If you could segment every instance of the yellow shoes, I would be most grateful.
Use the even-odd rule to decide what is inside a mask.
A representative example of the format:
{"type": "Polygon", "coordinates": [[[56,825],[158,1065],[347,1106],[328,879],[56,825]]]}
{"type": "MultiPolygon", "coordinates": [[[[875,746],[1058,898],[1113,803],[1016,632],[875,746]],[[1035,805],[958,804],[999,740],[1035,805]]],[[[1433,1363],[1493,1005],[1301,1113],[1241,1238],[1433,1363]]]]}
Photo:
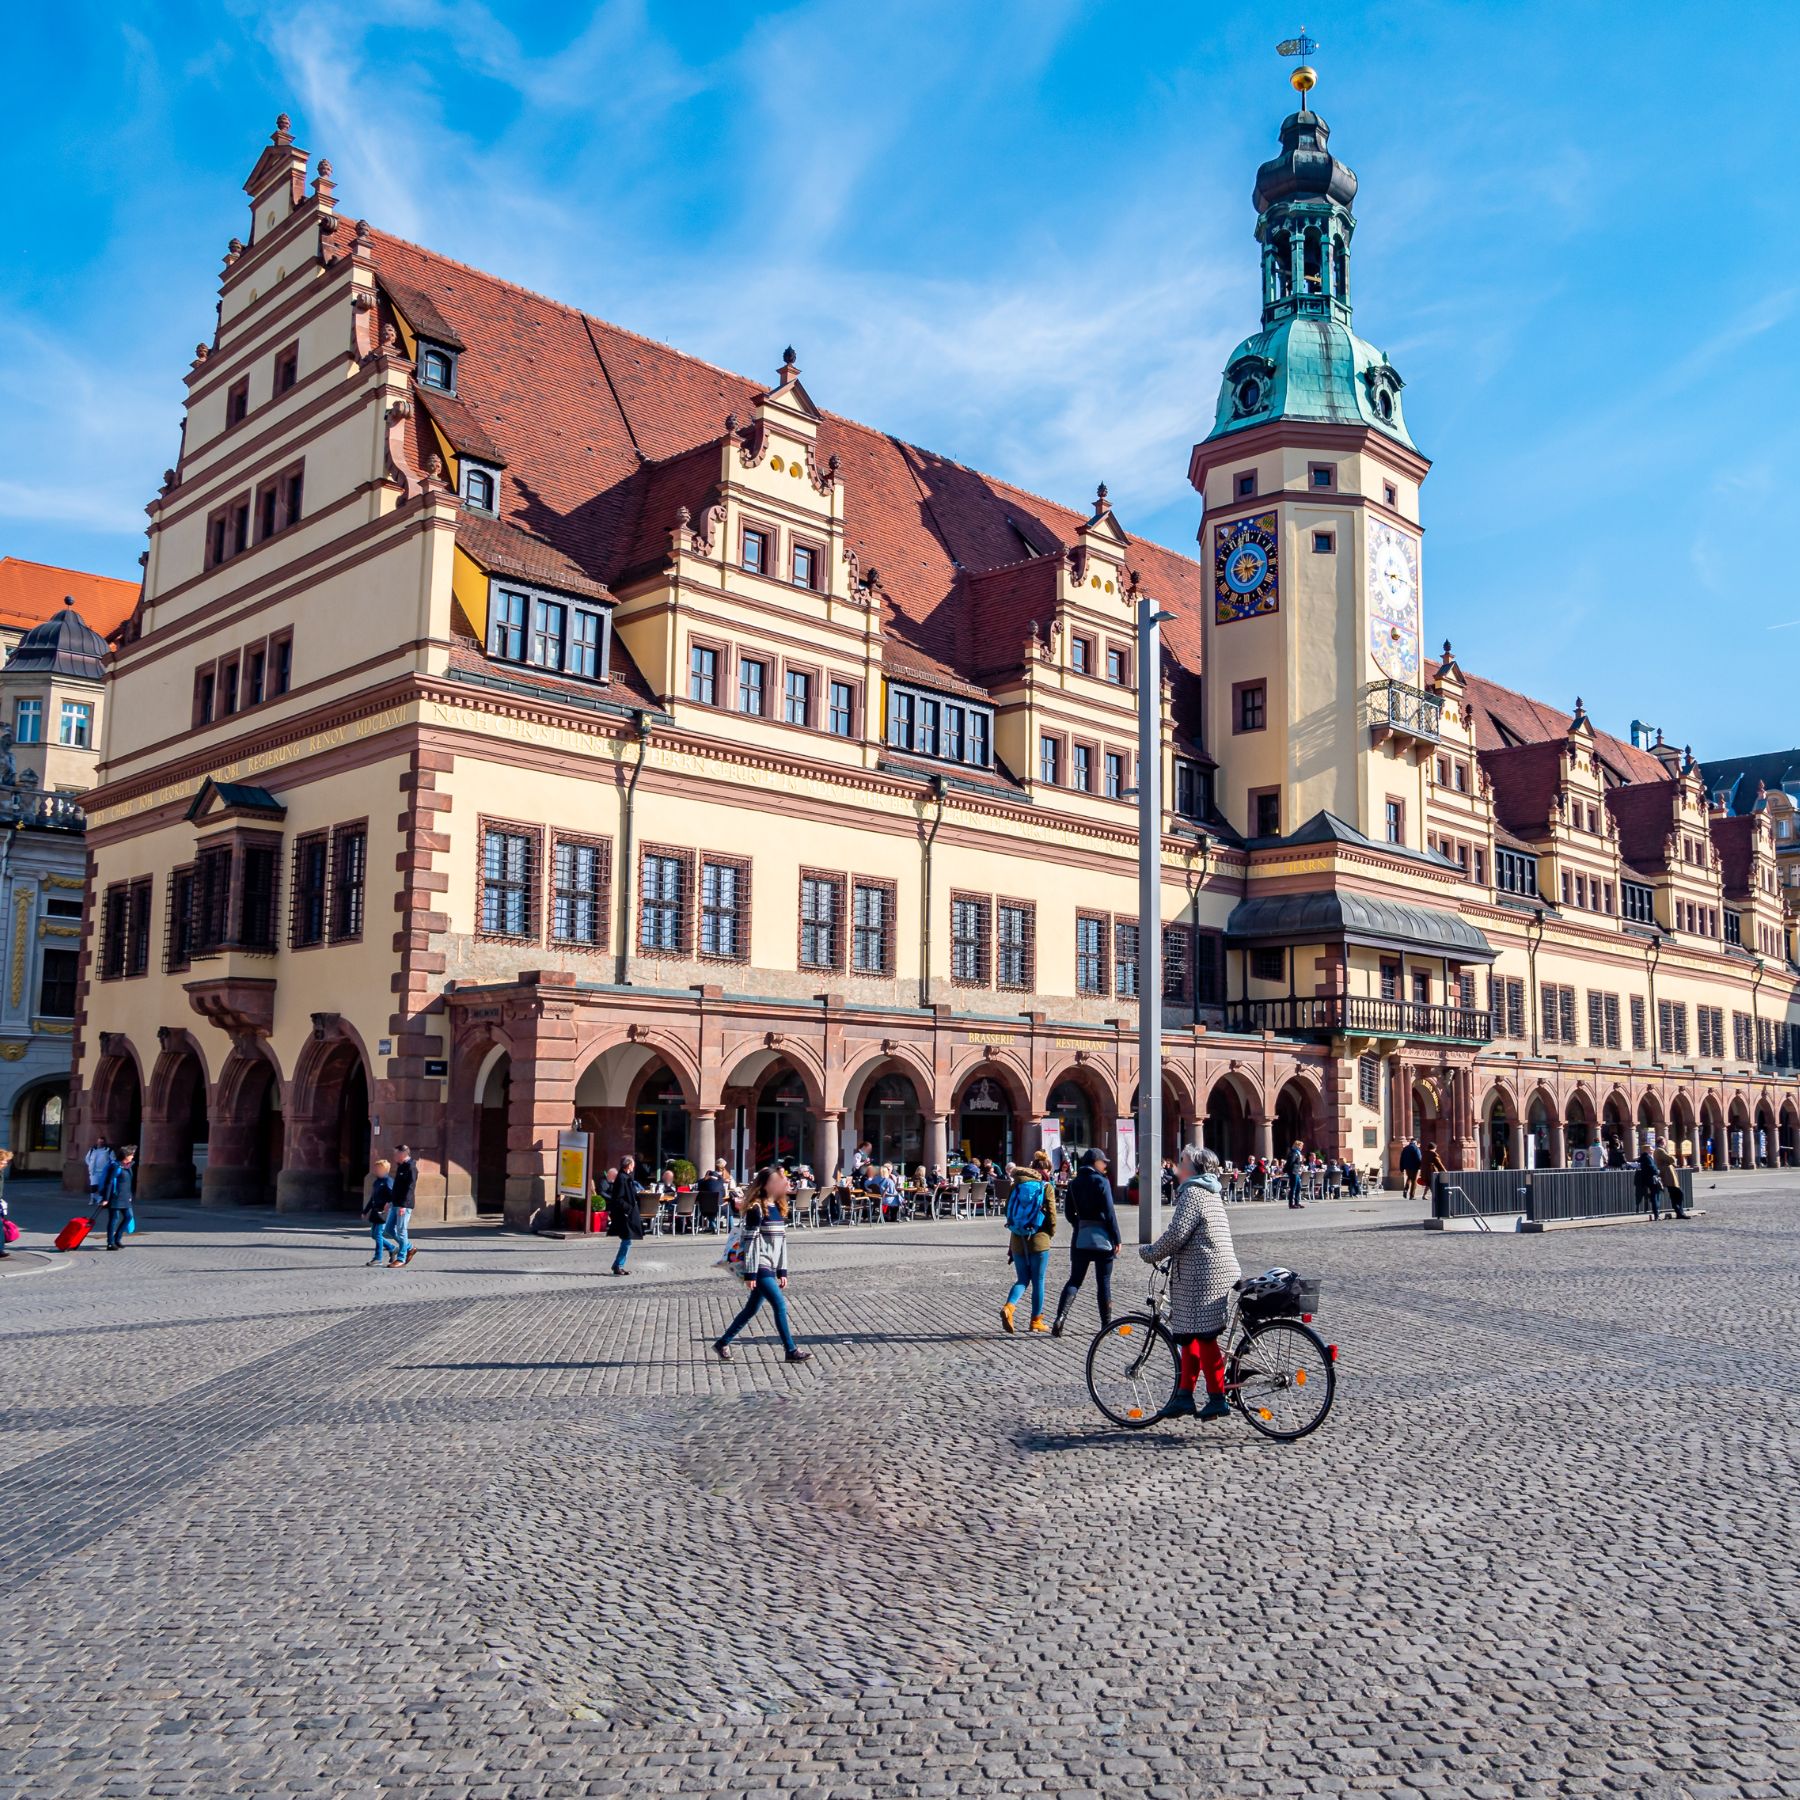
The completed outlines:
{"type": "Polygon", "coordinates": [[[1015,1322],[1014,1305],[1010,1301],[1001,1308],[1001,1315],[1003,1327],[1008,1334],[1012,1334],[1015,1330],[1015,1322]]]}
{"type": "Polygon", "coordinates": [[[1037,1315],[1032,1320],[1029,1328],[1032,1333],[1047,1333],[1050,1328],[1046,1318],[1042,1315],[1037,1315]]]}

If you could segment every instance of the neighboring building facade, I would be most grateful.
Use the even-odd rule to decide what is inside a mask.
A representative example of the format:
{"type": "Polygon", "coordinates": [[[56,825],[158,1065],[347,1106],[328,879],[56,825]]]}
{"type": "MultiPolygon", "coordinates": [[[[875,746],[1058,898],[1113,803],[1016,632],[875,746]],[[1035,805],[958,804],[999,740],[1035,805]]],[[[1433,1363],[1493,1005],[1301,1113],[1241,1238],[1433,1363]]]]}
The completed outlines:
{"type": "Polygon", "coordinates": [[[1774,840],[1779,884],[1788,889],[1800,889],[1800,748],[1702,763],[1700,771],[1715,808],[1733,816],[1766,813],[1774,840]]]}
{"type": "Polygon", "coordinates": [[[145,1191],[305,1209],[349,1204],[373,1154],[407,1141],[419,1156],[421,1217],[527,1216],[551,1191],[557,1131],[585,1124],[604,1156],[793,1158],[827,1171],[865,1137],[890,1162],[1026,1152],[1052,1117],[1067,1144],[1113,1143],[1136,1101],[1135,596],[1146,591],[1171,613],[1162,668],[1167,1138],[1202,1136],[1235,1159],[1304,1141],[1372,1164],[1418,1127],[1456,1164],[1569,1160],[1609,1134],[1791,1155],[1800,1136],[1798,979],[1765,819],[1715,816],[1692,758],[1647,753],[1423,652],[1418,495],[1429,465],[1407,434],[1399,374],[1349,327],[1353,178],[1303,110],[1256,181],[1263,323],[1229,360],[1213,427],[1190,464],[1206,512],[1200,565],[1128,535],[1105,495],[1075,512],[820,410],[789,351],[771,384],[754,384],[337,215],[328,164],[312,184],[284,117],[248,180],[253,230],[227,252],[215,339],[197,349],[181,457],[153,505],[143,605],[121,632],[100,789],[90,801],[94,924],[86,941],[76,1103],[82,1131],[142,1138],[145,1191]]]}
{"type": "Polygon", "coordinates": [[[64,1162],[86,868],[85,819],[76,797],[92,785],[103,718],[106,644],[77,611],[70,591],[79,588],[119,620],[117,589],[138,592],[133,585],[10,558],[0,561],[0,638],[8,652],[0,673],[0,972],[0,1141],[13,1151],[12,1173],[60,1173],[64,1162]]]}

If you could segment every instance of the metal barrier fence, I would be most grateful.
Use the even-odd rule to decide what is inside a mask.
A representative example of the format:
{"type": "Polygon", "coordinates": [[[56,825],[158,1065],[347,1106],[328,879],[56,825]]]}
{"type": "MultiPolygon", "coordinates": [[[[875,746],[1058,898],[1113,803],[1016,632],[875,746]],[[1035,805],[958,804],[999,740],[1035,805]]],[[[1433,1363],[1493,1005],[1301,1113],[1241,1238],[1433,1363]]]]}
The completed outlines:
{"type": "MultiPolygon", "coordinates": [[[[1444,1220],[1457,1211],[1471,1210],[1486,1215],[1522,1213],[1535,1223],[1632,1215],[1644,1208],[1637,1198],[1635,1170],[1454,1171],[1433,1176],[1432,1216],[1444,1220]],[[1447,1191],[1454,1186],[1467,1195],[1468,1208],[1453,1206],[1447,1191]]],[[[1680,1170],[1683,1210],[1693,1208],[1694,1170],[1680,1170]]]]}

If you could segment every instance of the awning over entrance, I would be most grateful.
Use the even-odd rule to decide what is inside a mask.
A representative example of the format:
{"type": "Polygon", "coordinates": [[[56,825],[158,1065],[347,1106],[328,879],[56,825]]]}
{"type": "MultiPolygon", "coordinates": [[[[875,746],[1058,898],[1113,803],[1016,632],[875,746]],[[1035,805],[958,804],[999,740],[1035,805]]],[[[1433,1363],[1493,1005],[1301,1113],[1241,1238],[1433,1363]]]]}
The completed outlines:
{"type": "Polygon", "coordinates": [[[1357,892],[1334,890],[1248,899],[1235,907],[1226,924],[1227,942],[1238,947],[1338,943],[1425,954],[1461,962],[1492,962],[1498,956],[1483,933],[1456,915],[1442,909],[1378,898],[1357,892]]]}

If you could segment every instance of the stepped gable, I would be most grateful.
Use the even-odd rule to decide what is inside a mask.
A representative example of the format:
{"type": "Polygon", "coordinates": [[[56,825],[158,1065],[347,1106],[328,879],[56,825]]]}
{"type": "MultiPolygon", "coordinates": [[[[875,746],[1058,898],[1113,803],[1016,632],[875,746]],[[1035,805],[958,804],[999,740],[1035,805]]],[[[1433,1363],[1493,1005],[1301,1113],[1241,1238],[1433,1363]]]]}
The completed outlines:
{"type": "MultiPolygon", "coordinates": [[[[1459,662],[1466,699],[1475,719],[1477,749],[1497,749],[1517,744],[1566,739],[1573,725],[1573,715],[1518,693],[1470,671],[1459,662]]],[[[1594,733],[1596,755],[1618,780],[1625,782],[1657,782],[1666,779],[1666,771],[1652,754],[1597,728],[1594,733]]],[[[1442,664],[1428,661],[1424,676],[1428,683],[1436,680],[1442,664]]]]}
{"type": "MultiPolygon", "coordinates": [[[[610,585],[655,567],[682,503],[699,525],[717,462],[700,482],[697,451],[720,442],[728,414],[747,419],[767,384],[739,376],[377,230],[368,234],[376,273],[393,303],[426,335],[461,343],[456,400],[463,429],[483,434],[506,464],[501,515],[610,585]]],[[[878,571],[884,629],[921,667],[979,682],[1017,666],[1022,630],[1000,664],[989,654],[994,635],[968,577],[1072,548],[1087,515],[828,412],[820,419],[819,456],[839,456],[847,542],[864,570],[878,571]]],[[[1165,630],[1169,651],[1191,671],[1200,664],[1202,580],[1198,564],[1160,546],[1134,539],[1126,556],[1149,592],[1177,617],[1165,630]]]]}

